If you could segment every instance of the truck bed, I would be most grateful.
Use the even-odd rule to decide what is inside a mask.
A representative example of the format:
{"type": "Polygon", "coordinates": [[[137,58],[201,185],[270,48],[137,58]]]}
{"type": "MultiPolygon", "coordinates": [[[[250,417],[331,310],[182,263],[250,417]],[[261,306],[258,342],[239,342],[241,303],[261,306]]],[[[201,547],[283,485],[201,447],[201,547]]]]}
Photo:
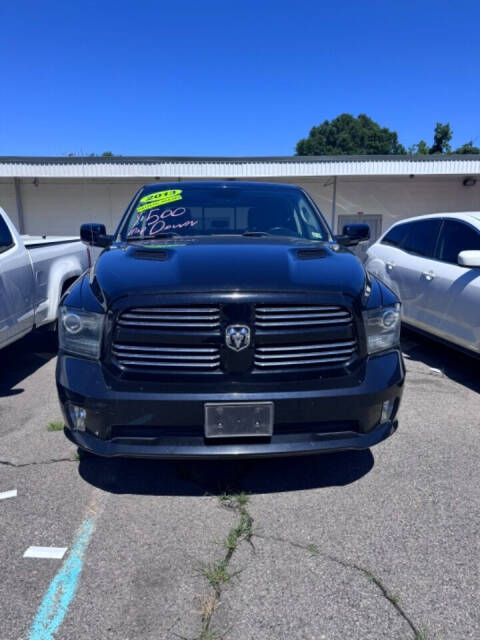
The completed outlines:
{"type": "Polygon", "coordinates": [[[76,242],[81,239],[77,236],[51,236],[45,235],[39,236],[25,235],[21,236],[24,246],[28,249],[36,248],[36,247],[53,245],[76,242]]]}

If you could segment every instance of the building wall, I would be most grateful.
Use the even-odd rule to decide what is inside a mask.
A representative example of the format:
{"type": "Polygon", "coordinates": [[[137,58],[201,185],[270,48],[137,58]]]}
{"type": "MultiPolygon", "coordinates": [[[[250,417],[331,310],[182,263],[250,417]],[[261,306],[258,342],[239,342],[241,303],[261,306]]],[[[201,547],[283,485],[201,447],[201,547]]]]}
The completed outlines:
{"type": "MultiPolygon", "coordinates": [[[[480,210],[480,180],[477,176],[477,184],[472,187],[463,187],[463,177],[407,177],[337,178],[336,219],[342,214],[349,215],[361,212],[365,214],[382,215],[382,231],[400,219],[429,213],[480,210]]],[[[330,222],[333,190],[332,180],[321,182],[317,179],[304,179],[301,183],[311,194],[330,222]]],[[[336,223],[336,232],[341,232],[336,223]]]]}
{"type": "Polygon", "coordinates": [[[7,213],[11,219],[18,229],[18,221],[16,203],[15,191],[13,179],[0,179],[0,205],[7,213]]]}
{"type": "MultiPolygon", "coordinates": [[[[113,231],[135,191],[143,184],[151,179],[42,179],[35,182],[29,178],[20,180],[20,189],[24,212],[25,232],[32,234],[52,233],[57,234],[76,234],[82,222],[97,221],[105,224],[109,232],[113,231]]],[[[336,216],[362,213],[381,215],[383,231],[397,220],[410,216],[442,211],[480,210],[480,176],[477,176],[477,185],[465,188],[462,184],[464,176],[430,177],[387,177],[371,176],[365,177],[345,177],[337,178],[336,216]]],[[[276,182],[291,182],[302,186],[312,195],[327,219],[331,224],[333,178],[305,178],[295,179],[277,179],[276,182]]],[[[0,184],[0,204],[17,224],[15,192],[12,179],[1,179],[0,184]]]]}

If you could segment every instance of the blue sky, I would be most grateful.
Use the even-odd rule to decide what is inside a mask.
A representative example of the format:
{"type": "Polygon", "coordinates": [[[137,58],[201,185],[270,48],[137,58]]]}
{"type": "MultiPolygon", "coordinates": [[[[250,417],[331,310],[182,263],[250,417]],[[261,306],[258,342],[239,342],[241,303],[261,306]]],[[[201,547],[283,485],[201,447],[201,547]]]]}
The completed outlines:
{"type": "Polygon", "coordinates": [[[396,130],[406,147],[424,137],[430,143],[435,122],[451,122],[455,146],[472,139],[480,146],[480,4],[475,1],[416,1],[244,0],[235,3],[215,0],[164,2],[160,0],[81,0],[18,0],[0,3],[1,40],[0,155],[56,155],[110,151],[124,155],[291,155],[298,139],[308,134],[310,127],[343,112],[366,113],[381,124],[396,130]]]}

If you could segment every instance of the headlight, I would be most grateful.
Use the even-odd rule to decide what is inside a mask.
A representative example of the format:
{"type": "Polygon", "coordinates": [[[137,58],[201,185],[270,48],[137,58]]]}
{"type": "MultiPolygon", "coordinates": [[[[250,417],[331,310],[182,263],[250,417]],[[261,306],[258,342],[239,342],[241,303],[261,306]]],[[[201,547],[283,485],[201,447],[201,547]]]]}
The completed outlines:
{"type": "Polygon", "coordinates": [[[102,335],[105,315],[66,307],[60,307],[58,323],[59,345],[61,349],[70,353],[96,359],[100,357],[102,335]]]}
{"type": "Polygon", "coordinates": [[[368,353],[371,354],[398,346],[400,339],[400,328],[401,324],[400,311],[400,304],[398,303],[393,305],[369,310],[363,312],[364,323],[366,332],[368,353]]]}

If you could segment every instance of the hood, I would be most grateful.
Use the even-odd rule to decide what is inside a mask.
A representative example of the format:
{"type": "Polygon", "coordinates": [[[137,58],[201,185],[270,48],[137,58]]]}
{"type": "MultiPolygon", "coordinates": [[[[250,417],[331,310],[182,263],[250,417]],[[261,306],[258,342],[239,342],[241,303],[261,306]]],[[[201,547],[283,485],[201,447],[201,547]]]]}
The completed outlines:
{"type": "Polygon", "coordinates": [[[108,305],[119,297],[142,294],[202,292],[323,292],[341,293],[355,298],[363,292],[365,280],[365,271],[359,260],[351,253],[334,245],[295,239],[268,237],[256,238],[219,236],[206,238],[185,238],[164,242],[147,241],[113,247],[102,254],[96,264],[93,279],[95,286],[101,289],[108,305]]]}

